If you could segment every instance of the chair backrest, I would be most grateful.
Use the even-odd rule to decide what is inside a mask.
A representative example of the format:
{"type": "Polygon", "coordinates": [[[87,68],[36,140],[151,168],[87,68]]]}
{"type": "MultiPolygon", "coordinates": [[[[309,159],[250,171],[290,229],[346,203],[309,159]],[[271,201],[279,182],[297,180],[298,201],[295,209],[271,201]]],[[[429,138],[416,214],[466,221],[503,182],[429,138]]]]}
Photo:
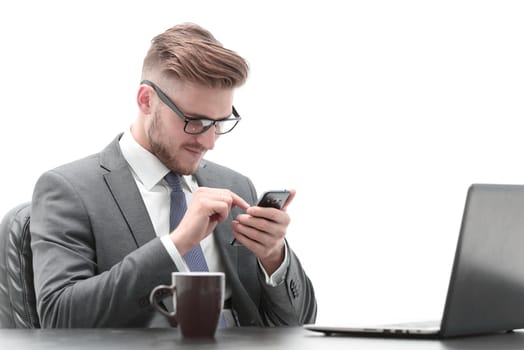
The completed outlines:
{"type": "Polygon", "coordinates": [[[0,328],[41,328],[36,310],[36,301],[34,288],[31,244],[31,239],[29,227],[31,203],[29,202],[17,206],[9,211],[0,222],[0,328]]]}

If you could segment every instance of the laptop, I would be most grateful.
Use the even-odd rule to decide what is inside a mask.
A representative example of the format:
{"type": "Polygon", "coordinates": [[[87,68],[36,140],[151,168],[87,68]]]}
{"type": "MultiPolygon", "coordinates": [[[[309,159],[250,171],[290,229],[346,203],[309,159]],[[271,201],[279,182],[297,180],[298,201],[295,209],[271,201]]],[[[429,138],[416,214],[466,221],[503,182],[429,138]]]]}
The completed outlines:
{"type": "Polygon", "coordinates": [[[524,185],[473,184],[468,189],[463,216],[442,318],[436,322],[410,323],[402,323],[389,325],[341,326],[314,324],[303,325],[305,329],[330,335],[379,336],[389,336],[443,338],[505,332],[524,327],[524,185]]]}

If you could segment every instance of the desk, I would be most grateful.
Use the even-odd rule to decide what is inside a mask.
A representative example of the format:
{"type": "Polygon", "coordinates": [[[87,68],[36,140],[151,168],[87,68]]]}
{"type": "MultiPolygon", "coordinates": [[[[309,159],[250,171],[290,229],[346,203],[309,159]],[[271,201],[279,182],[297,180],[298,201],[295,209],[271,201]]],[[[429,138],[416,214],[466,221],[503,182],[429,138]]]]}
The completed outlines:
{"type": "Polygon", "coordinates": [[[91,349],[100,350],[110,349],[115,350],[135,350],[218,349],[236,350],[277,349],[293,350],[326,349],[411,349],[423,350],[443,349],[450,350],[469,349],[473,350],[492,349],[502,350],[507,349],[524,349],[524,333],[518,332],[510,334],[493,335],[445,340],[401,339],[388,339],[326,336],[297,328],[239,328],[219,330],[214,340],[183,340],[176,329],[74,329],[44,330],[0,329],[0,349],[5,350],[15,349],[20,350],[32,349],[47,350],[91,349]]]}

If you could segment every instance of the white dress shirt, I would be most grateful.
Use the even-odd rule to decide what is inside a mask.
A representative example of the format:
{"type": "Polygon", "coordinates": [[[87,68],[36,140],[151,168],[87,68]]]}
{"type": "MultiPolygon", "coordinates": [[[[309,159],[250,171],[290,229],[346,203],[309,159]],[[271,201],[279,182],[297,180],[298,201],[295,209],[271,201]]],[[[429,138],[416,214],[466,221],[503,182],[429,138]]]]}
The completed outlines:
{"type": "MultiPolygon", "coordinates": [[[[180,272],[190,271],[183,258],[169,236],[170,198],[171,188],[163,178],[171,171],[151,153],[138,144],[129,130],[122,135],[119,141],[123,156],[129,165],[153,225],[156,234],[160,239],[180,272]]],[[[200,242],[209,270],[215,272],[221,272],[225,271],[213,234],[210,234],[200,242]]],[[[260,263],[259,265],[266,278],[266,283],[272,286],[276,286],[284,281],[289,259],[286,245],[284,262],[270,277],[260,263]]],[[[181,182],[187,203],[191,201],[193,191],[199,186],[192,175],[184,175],[181,182]]],[[[226,283],[226,290],[225,301],[231,296],[230,286],[226,283]]]]}

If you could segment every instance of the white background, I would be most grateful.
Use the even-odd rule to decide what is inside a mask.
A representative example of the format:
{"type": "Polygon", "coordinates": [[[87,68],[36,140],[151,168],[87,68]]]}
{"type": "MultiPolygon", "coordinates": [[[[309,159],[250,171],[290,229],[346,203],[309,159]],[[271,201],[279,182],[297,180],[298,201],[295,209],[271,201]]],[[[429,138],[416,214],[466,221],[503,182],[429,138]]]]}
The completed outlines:
{"type": "Polygon", "coordinates": [[[2,213],[31,197],[32,188],[38,176],[47,169],[101,150],[136,117],[135,95],[140,77],[141,63],[152,37],[177,23],[191,20],[212,31],[225,46],[233,49],[249,60],[252,72],[246,85],[235,95],[235,104],[244,119],[233,133],[222,137],[207,157],[251,176],[259,191],[272,188],[297,188],[298,194],[290,210],[293,220],[287,237],[315,285],[319,307],[318,322],[388,321],[441,316],[467,188],[472,182],[524,183],[523,139],[524,53],[524,5],[519,1],[251,1],[16,1],[3,1],[0,6],[0,77],[2,213]]]}

